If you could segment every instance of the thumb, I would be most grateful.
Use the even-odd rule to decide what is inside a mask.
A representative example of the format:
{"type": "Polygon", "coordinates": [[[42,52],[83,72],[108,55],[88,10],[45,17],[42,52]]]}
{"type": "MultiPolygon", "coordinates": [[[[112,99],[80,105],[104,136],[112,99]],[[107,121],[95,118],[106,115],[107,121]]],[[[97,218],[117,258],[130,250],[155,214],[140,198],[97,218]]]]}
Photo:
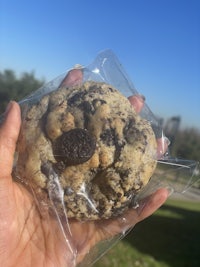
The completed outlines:
{"type": "Polygon", "coordinates": [[[12,101],[8,104],[6,111],[4,115],[4,120],[0,128],[0,180],[7,178],[11,175],[13,166],[13,162],[14,154],[19,133],[21,121],[20,109],[19,105],[16,102],[12,101]]]}

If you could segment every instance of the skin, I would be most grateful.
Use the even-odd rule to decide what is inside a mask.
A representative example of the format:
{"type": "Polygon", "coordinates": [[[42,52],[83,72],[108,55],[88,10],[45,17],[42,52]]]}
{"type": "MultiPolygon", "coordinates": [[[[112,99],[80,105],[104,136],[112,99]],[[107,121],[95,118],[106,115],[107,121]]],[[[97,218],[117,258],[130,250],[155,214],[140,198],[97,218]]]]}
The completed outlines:
{"type": "MultiPolygon", "coordinates": [[[[8,267],[61,267],[59,266],[74,267],[79,262],[83,260],[85,255],[89,252],[92,247],[100,241],[110,238],[125,231],[139,222],[153,214],[166,200],[168,196],[168,190],[163,188],[158,190],[153,194],[141,202],[138,209],[131,209],[120,218],[100,221],[96,222],[86,222],[82,223],[75,221],[69,221],[71,234],[66,227],[64,236],[57,219],[47,213],[45,216],[41,216],[33,196],[22,184],[13,181],[12,177],[13,159],[21,123],[20,106],[15,102],[10,102],[5,113],[5,118],[0,128],[0,224],[0,258],[1,266],[8,267]]],[[[70,79],[70,83],[74,79],[73,74],[70,79]]]]}
{"type": "MultiPolygon", "coordinates": [[[[138,95],[135,95],[128,97],[128,101],[129,100],[131,104],[134,108],[137,113],[140,113],[144,105],[145,100],[144,96],[138,95]]],[[[169,142],[169,140],[165,137],[164,136],[162,137],[157,139],[157,159],[160,159],[164,155],[168,148],[169,142]]]]}

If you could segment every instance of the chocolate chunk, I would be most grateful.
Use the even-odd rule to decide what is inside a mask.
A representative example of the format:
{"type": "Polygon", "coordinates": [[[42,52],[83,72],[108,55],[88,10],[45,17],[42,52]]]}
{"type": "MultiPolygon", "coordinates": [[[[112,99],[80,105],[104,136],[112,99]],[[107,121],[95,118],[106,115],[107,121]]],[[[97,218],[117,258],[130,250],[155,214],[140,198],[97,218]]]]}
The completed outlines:
{"type": "Polygon", "coordinates": [[[78,92],[73,95],[73,96],[68,99],[68,105],[71,106],[75,105],[77,101],[80,101],[83,97],[85,94],[84,90],[83,92],[78,92]]]}
{"type": "Polygon", "coordinates": [[[52,167],[52,164],[49,162],[44,162],[41,166],[41,171],[44,175],[45,173],[45,176],[49,178],[50,176],[54,177],[56,175],[52,167]]]}
{"type": "Polygon", "coordinates": [[[110,128],[107,129],[103,132],[101,133],[100,137],[104,144],[106,144],[108,146],[113,146],[115,143],[116,135],[114,129],[110,128]]]}
{"type": "Polygon", "coordinates": [[[92,110],[93,108],[89,102],[90,101],[82,101],[78,107],[85,112],[90,113],[92,113],[92,110]]]}
{"type": "Polygon", "coordinates": [[[76,128],[64,133],[59,137],[56,140],[53,145],[53,149],[55,157],[57,161],[61,161],[68,166],[71,165],[75,165],[83,163],[87,161],[91,158],[94,153],[96,146],[96,140],[86,129],[76,128]]]}
{"type": "Polygon", "coordinates": [[[138,130],[136,123],[135,125],[135,120],[134,118],[130,120],[129,120],[126,125],[124,129],[124,136],[126,140],[129,144],[133,144],[138,138],[139,137],[140,139],[141,134],[139,128],[138,130]]]}

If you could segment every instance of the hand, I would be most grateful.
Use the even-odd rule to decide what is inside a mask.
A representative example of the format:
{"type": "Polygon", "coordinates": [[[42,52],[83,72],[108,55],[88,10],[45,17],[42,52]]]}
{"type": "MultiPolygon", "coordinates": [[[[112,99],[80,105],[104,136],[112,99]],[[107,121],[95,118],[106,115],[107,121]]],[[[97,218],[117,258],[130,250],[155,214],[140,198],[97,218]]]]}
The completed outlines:
{"type": "Polygon", "coordinates": [[[150,197],[143,201],[139,208],[130,210],[124,214],[122,218],[82,223],[75,221],[70,221],[70,229],[72,234],[68,243],[64,236],[56,219],[50,216],[42,217],[38,209],[33,195],[21,184],[13,181],[12,176],[13,159],[20,127],[21,120],[20,109],[17,103],[11,102],[8,107],[5,115],[5,119],[0,129],[0,224],[0,261],[2,266],[7,267],[29,267],[33,266],[42,267],[55,267],[66,266],[71,267],[76,266],[75,260],[79,263],[93,246],[100,241],[111,237],[126,230],[147,217],[157,210],[167,199],[168,193],[167,189],[160,189],[150,197]]]}

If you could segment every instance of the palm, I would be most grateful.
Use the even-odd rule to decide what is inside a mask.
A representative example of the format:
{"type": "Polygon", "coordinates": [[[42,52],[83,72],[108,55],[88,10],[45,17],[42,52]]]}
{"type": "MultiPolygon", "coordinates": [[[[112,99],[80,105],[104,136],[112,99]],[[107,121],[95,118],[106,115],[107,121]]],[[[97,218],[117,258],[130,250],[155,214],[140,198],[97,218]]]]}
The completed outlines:
{"type": "MultiPolygon", "coordinates": [[[[41,267],[62,266],[75,266],[74,258],[78,262],[82,260],[92,247],[100,241],[111,237],[126,230],[153,213],[159,206],[163,204],[167,197],[167,190],[161,189],[158,191],[146,201],[143,209],[139,212],[136,210],[130,210],[121,218],[91,222],[81,223],[73,220],[69,222],[71,234],[68,231],[67,227],[64,235],[59,223],[55,217],[51,217],[48,213],[44,216],[41,215],[38,209],[34,198],[23,185],[12,181],[11,175],[13,163],[13,157],[20,127],[20,111],[19,107],[16,103],[12,103],[5,120],[0,130],[0,225],[0,260],[2,266],[16,267],[35,266],[41,267]]],[[[74,83],[73,79],[69,81],[74,83]]]]}
{"type": "MultiPolygon", "coordinates": [[[[82,260],[87,252],[97,243],[101,240],[110,238],[134,225],[140,220],[152,213],[158,207],[158,203],[153,202],[153,198],[147,203],[151,203],[151,210],[138,214],[136,210],[131,210],[124,215],[120,220],[120,218],[113,220],[104,220],[96,222],[90,222],[82,223],[75,221],[70,221],[70,226],[73,238],[70,240],[70,244],[67,243],[56,219],[49,217],[42,218],[38,210],[34,200],[27,190],[22,186],[14,182],[9,185],[9,195],[7,195],[8,205],[1,205],[1,212],[6,215],[4,218],[4,224],[1,224],[1,232],[3,235],[0,242],[1,252],[3,256],[2,263],[6,266],[49,266],[73,266],[68,262],[73,262],[73,258],[76,257],[72,252],[77,253],[77,259],[78,262],[82,260]]],[[[165,198],[162,191],[163,198],[159,204],[160,206],[165,198]]],[[[67,235],[68,240],[71,238],[67,235]]]]}
{"type": "Polygon", "coordinates": [[[59,243],[56,239],[60,238],[55,233],[56,229],[53,225],[54,221],[42,220],[32,198],[26,190],[26,189],[15,183],[11,183],[9,187],[7,198],[8,202],[6,205],[1,205],[1,211],[4,215],[3,224],[1,224],[0,232],[2,233],[0,241],[1,253],[2,258],[1,263],[5,266],[52,266],[60,266],[62,259],[55,257],[54,245],[56,244],[58,248],[62,249],[62,242],[59,243]]]}

